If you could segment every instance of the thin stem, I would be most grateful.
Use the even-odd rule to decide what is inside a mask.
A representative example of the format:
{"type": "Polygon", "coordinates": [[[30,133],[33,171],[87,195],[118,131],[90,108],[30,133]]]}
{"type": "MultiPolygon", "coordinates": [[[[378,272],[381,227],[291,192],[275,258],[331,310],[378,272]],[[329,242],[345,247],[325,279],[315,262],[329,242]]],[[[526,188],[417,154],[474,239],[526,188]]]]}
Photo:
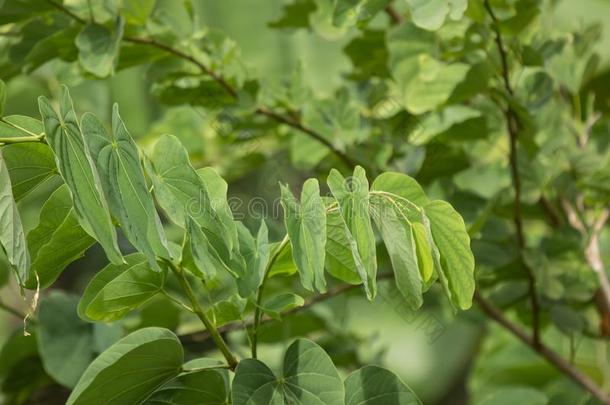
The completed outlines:
{"type": "Polygon", "coordinates": [[[399,24],[403,22],[403,16],[391,5],[387,5],[384,9],[385,12],[388,16],[393,24],[399,24]]]}
{"type": "Polygon", "coordinates": [[[197,298],[194,293],[182,268],[181,268],[170,261],[167,262],[172,270],[176,275],[184,291],[188,297],[191,303],[193,311],[200,319],[209,333],[214,342],[225,358],[231,370],[234,370],[238,363],[236,359],[215,326],[209,319],[200,305],[197,298]]]}
{"type": "Polygon", "coordinates": [[[606,393],[592,380],[586,375],[560,356],[554,351],[542,343],[534,341],[522,328],[505,317],[503,313],[481,296],[478,291],[475,291],[474,298],[484,312],[524,343],[530,347],[558,369],[588,391],[600,401],[605,404],[610,404],[610,396],[606,393]]]}
{"type": "Polygon", "coordinates": [[[43,142],[44,140],[44,135],[39,135],[41,136],[35,136],[13,137],[0,137],[0,144],[12,144],[16,143],[37,142],[43,142]]]}
{"type": "Polygon", "coordinates": [[[25,314],[21,312],[17,309],[5,303],[1,300],[0,301],[0,309],[1,309],[14,316],[20,319],[24,319],[25,318],[25,314]]]}
{"type": "MultiPolygon", "coordinates": [[[[203,63],[187,53],[151,38],[123,36],[122,41],[151,46],[155,47],[192,63],[200,69],[204,74],[209,76],[223,87],[228,94],[235,98],[238,98],[238,93],[223,76],[215,72],[203,63]]],[[[259,106],[254,113],[265,116],[281,124],[284,124],[296,129],[321,143],[349,167],[355,166],[355,162],[349,158],[349,156],[337,148],[328,140],[324,136],[312,129],[305,126],[298,120],[289,118],[264,106],[259,106]]],[[[47,2],[66,14],[81,24],[87,24],[85,20],[61,4],[59,4],[52,0],[46,0],[47,2]]]]}
{"type": "MultiPolygon", "coordinates": [[[[532,310],[532,318],[533,340],[536,344],[540,344],[540,336],[539,317],[540,307],[536,289],[536,280],[533,271],[524,258],[524,253],[526,245],[525,234],[523,229],[523,225],[521,205],[521,179],[519,171],[517,145],[520,125],[518,120],[518,116],[511,106],[510,101],[504,112],[505,117],[506,117],[510,148],[509,157],[510,168],[514,192],[513,207],[513,220],[515,227],[519,253],[528,282],[529,286],[529,293],[532,310]]],[[[493,22],[492,28],[495,34],[495,40],[500,56],[502,69],[501,74],[506,92],[511,98],[514,93],[510,83],[510,76],[508,64],[508,57],[504,45],[501,33],[498,26],[499,22],[488,0],[484,0],[484,5],[493,22]]]]}
{"type": "Polygon", "coordinates": [[[204,371],[209,370],[226,369],[230,369],[232,368],[228,365],[214,365],[216,366],[201,367],[197,368],[187,369],[182,368],[181,372],[184,373],[192,373],[204,371]]]}
{"type": "Polygon", "coordinates": [[[285,235],[267,264],[264,273],[262,281],[257,293],[252,334],[251,353],[253,358],[257,358],[258,331],[260,324],[262,315],[261,306],[266,282],[271,269],[283,250],[288,245],[289,239],[288,235],[285,235]]]}
{"type": "Polygon", "coordinates": [[[190,307],[178,299],[174,297],[168,292],[164,289],[161,289],[161,294],[162,294],[167,298],[178,306],[190,312],[194,313],[195,311],[190,307]]]}

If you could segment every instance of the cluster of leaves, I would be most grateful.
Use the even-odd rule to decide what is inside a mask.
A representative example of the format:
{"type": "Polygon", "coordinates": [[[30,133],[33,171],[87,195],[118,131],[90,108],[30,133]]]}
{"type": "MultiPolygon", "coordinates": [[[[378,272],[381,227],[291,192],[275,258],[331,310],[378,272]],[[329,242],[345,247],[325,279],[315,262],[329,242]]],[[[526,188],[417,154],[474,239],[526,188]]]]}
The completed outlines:
{"type": "MultiPolygon", "coordinates": [[[[366,366],[342,382],[327,355],[311,342],[299,340],[287,350],[283,377],[278,377],[258,360],[241,360],[230,388],[226,372],[203,358],[185,365],[179,341],[165,330],[149,329],[144,315],[159,297],[201,317],[208,330],[252,319],[242,339],[251,340],[254,355],[263,315],[273,318],[307,305],[307,296],[330,293],[336,281],[361,286],[368,300],[376,297],[376,280],[389,274],[409,309],[422,307],[422,294],[438,284],[453,309],[469,309],[474,291],[474,257],[477,263],[477,288],[483,297],[559,349],[565,339],[574,363],[594,376],[603,375],[603,367],[577,352],[605,341],[609,334],[610,306],[604,262],[610,183],[608,72],[593,46],[601,35],[597,25],[566,33],[555,27],[555,3],[532,0],[449,1],[293,0],[268,27],[283,34],[306,29],[327,40],[341,40],[351,65],[331,94],[318,90],[307,81],[307,66],[298,65],[285,83],[250,74],[234,41],[207,27],[204,2],[157,0],[89,1],[12,0],[1,5],[0,71],[7,82],[22,75],[45,74],[45,69],[72,85],[143,65],[154,98],[168,109],[147,141],[154,145],[144,153],[128,133],[115,105],[111,132],[90,112],[78,120],[66,90],[61,91],[58,114],[47,99],[39,100],[42,119],[8,114],[0,123],[1,160],[0,242],[21,286],[31,289],[51,287],[66,267],[98,241],[111,263],[94,276],[81,297],[50,294],[42,300],[36,333],[37,345],[16,333],[3,349],[1,375],[18,375],[17,367],[38,352],[46,372],[22,387],[27,391],[45,383],[47,376],[74,390],[71,399],[81,401],[118,372],[125,373],[140,351],[164,352],[163,363],[138,366],[168,370],[156,379],[142,372],[142,387],[133,398],[166,401],[189,404],[190,386],[211,387],[215,402],[240,401],[258,395],[256,403],[289,403],[305,397],[312,386],[325,392],[322,403],[373,403],[378,388],[394,394],[378,403],[408,403],[416,398],[390,372],[366,366]],[[212,131],[225,159],[215,163],[230,180],[267,164],[260,156],[288,156],[295,169],[325,175],[329,193],[324,196],[315,177],[304,182],[299,200],[286,185],[280,187],[286,237],[277,243],[270,242],[268,222],[261,221],[255,234],[233,218],[227,199],[227,183],[211,168],[196,169],[205,159],[200,134],[212,131]],[[41,184],[57,187],[41,209],[39,225],[25,234],[17,204],[41,184]],[[61,328],[72,340],[50,326],[44,309],[63,308],[71,322],[61,328]],[[142,324],[127,327],[134,332],[116,343],[122,332],[100,322],[127,322],[135,310],[142,312],[142,324]],[[290,280],[297,274],[301,285],[264,297],[265,281],[290,280]],[[64,370],[59,359],[69,355],[79,358],[74,369],[64,370]],[[308,373],[309,361],[319,366],[310,380],[298,374],[308,373]],[[117,224],[131,246],[120,249],[117,224]],[[291,362],[302,350],[310,354],[307,362],[291,362]],[[205,295],[212,296],[209,308],[196,308],[205,295]],[[370,186],[364,171],[377,175],[370,186]],[[99,353],[80,381],[76,379],[99,353]]],[[[562,378],[551,372],[534,389],[522,390],[521,385],[530,385],[529,375],[512,369],[510,343],[505,350],[487,349],[476,364],[472,386],[474,398],[483,402],[514,394],[536,403],[589,395],[560,383],[562,378]],[[506,371],[494,380],[489,364],[506,371]]],[[[0,102],[4,103],[5,85],[0,82],[0,102]]],[[[229,367],[233,367],[231,353],[224,353],[229,367]]],[[[28,394],[12,390],[15,399],[28,394]]]]}

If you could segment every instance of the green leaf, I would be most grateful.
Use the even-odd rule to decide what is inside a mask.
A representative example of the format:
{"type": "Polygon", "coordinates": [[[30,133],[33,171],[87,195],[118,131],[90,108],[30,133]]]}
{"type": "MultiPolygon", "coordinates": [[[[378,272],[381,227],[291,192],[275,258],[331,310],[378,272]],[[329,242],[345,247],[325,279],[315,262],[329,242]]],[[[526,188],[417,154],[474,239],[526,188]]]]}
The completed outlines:
{"type": "Polygon", "coordinates": [[[517,403],[531,405],[545,405],[549,404],[549,399],[547,395],[540,390],[529,387],[507,386],[494,389],[477,402],[476,405],[507,405],[517,403]]]}
{"type": "Polygon", "coordinates": [[[92,156],[96,156],[96,164],[102,186],[108,201],[111,212],[120,221],[121,227],[130,242],[141,252],[145,255],[153,269],[160,271],[155,257],[170,258],[167,246],[167,241],[151,195],[149,192],[141,165],[138,147],[126,128],[119,114],[118,105],[113,106],[113,131],[110,135],[96,116],[90,113],[84,115],[81,122],[83,135],[92,156]]]}
{"type": "Polygon", "coordinates": [[[31,289],[44,288],[52,284],[68,265],[82,256],[87,249],[94,244],[95,240],[81,228],[73,207],[70,192],[66,185],[61,185],[49,198],[42,208],[38,226],[28,233],[27,240],[32,261],[31,269],[25,287],[31,289]]]}
{"type": "Polygon", "coordinates": [[[22,225],[18,209],[12,193],[11,182],[3,155],[3,150],[0,150],[0,244],[6,255],[10,264],[14,269],[19,284],[23,284],[27,278],[30,265],[30,258],[28,253],[25,235],[22,225]]]}
{"type": "Polygon", "coordinates": [[[375,238],[369,214],[369,186],[363,167],[357,166],[352,177],[349,182],[335,169],[331,170],[327,180],[330,189],[338,204],[338,208],[344,223],[345,230],[356,267],[363,283],[368,298],[373,299],[376,294],[376,280],[377,266],[375,238]]]}
{"type": "Polygon", "coordinates": [[[10,176],[12,185],[12,190],[15,201],[19,201],[55,175],[59,172],[56,167],[53,153],[49,147],[42,143],[19,143],[7,145],[2,148],[6,166],[7,166],[10,176]]]}
{"type": "MultiPolygon", "coordinates": [[[[107,335],[112,329],[106,325],[95,325],[85,322],[78,318],[76,308],[79,296],[66,294],[60,291],[55,290],[41,300],[38,316],[38,331],[37,336],[38,348],[45,369],[56,381],[68,387],[74,387],[78,380],[95,356],[96,348],[96,335],[107,335]]],[[[113,342],[117,335],[113,333],[110,338],[113,342]]]]}
{"type": "Polygon", "coordinates": [[[0,80],[0,117],[3,115],[7,97],[7,92],[6,85],[4,81],[0,80]]]}
{"type": "Polygon", "coordinates": [[[45,133],[42,122],[36,119],[30,117],[18,115],[9,115],[11,116],[2,117],[2,121],[0,121],[0,132],[2,137],[24,137],[39,136],[45,133]]]}
{"type": "Polygon", "coordinates": [[[306,289],[313,291],[314,287],[320,292],[324,292],[326,288],[326,282],[324,276],[325,250],[326,240],[326,210],[320,194],[318,180],[309,178],[303,185],[300,204],[286,186],[281,186],[281,202],[284,212],[284,221],[291,244],[294,261],[297,266],[302,284],[306,289]]]}
{"type": "MultiPolygon", "coordinates": [[[[187,216],[191,216],[203,229],[207,238],[222,257],[230,257],[234,247],[238,245],[236,226],[224,208],[218,212],[214,209],[207,186],[192,166],[189,160],[187,151],[176,137],[169,135],[164,135],[156,142],[151,158],[152,164],[147,164],[147,171],[152,180],[156,199],[171,221],[186,229],[187,221],[187,216]]],[[[211,188],[221,189],[220,180],[216,179],[211,188]]],[[[211,176],[209,171],[206,175],[211,176]]]]}
{"type": "Polygon", "coordinates": [[[410,201],[415,204],[422,206],[429,201],[422,188],[415,179],[405,174],[394,172],[385,172],[377,177],[374,181],[371,187],[371,191],[379,191],[393,194],[410,201]]]}
{"type": "Polygon", "coordinates": [[[345,405],[399,405],[422,404],[414,392],[393,373],[385,369],[375,366],[366,366],[354,372],[347,377],[345,381],[345,405]]]}
{"type": "Polygon", "coordinates": [[[236,294],[234,294],[227,299],[214,303],[213,307],[208,312],[208,316],[213,319],[216,326],[221,326],[234,321],[242,320],[247,301],[236,294]]]}
{"type": "Polygon", "coordinates": [[[234,275],[236,273],[228,266],[212,244],[210,242],[198,223],[193,218],[189,216],[187,220],[187,236],[188,251],[184,251],[184,256],[190,255],[197,270],[196,275],[206,280],[210,280],[216,277],[217,271],[223,269],[234,275]]]}
{"type": "Polygon", "coordinates": [[[122,14],[126,19],[128,23],[132,23],[138,25],[145,25],[155,6],[156,0],[125,0],[122,4],[122,14]]]}
{"type": "Polygon", "coordinates": [[[47,140],[56,157],[57,166],[71,192],[75,209],[82,227],[101,244],[109,259],[116,264],[122,263],[122,256],[117,244],[116,231],[112,223],[105,198],[92,160],[89,154],[73,108],[72,102],[67,88],[63,85],[60,100],[60,109],[61,117],[56,114],[47,98],[43,97],[38,98],[40,111],[42,116],[47,140]]]}
{"type": "Polygon", "coordinates": [[[94,275],[87,286],[78,305],[78,313],[81,318],[94,321],[111,322],[123,318],[126,314],[142,305],[162,290],[165,281],[166,271],[152,272],[147,259],[143,254],[135,253],[125,257],[126,264],[116,265],[110,264],[94,275]]]}
{"type": "Polygon", "coordinates": [[[309,15],[317,9],[314,0],[295,0],[294,3],[286,4],[283,8],[282,16],[278,19],[272,22],[268,23],[268,26],[274,28],[286,28],[290,29],[303,28],[309,28],[309,15]]]}
{"type": "Polygon", "coordinates": [[[157,328],[145,328],[136,331],[117,342],[93,361],[81,377],[67,401],[67,405],[96,403],[103,397],[106,404],[117,404],[138,403],[145,400],[158,388],[177,376],[180,372],[183,361],[183,349],[176,335],[167,329],[157,328]]]}
{"type": "Polygon", "coordinates": [[[468,6],[468,0],[407,0],[411,10],[412,21],[419,27],[429,30],[438,30],[443,24],[448,16],[453,20],[458,20],[462,17],[468,6]]]}
{"type": "Polygon", "coordinates": [[[340,377],[330,358],[323,349],[313,342],[305,339],[298,339],[288,347],[284,359],[283,376],[278,379],[264,363],[254,359],[246,359],[241,361],[237,367],[232,389],[233,405],[277,405],[298,403],[305,404],[344,405],[344,388],[340,377]]]}
{"type": "Polygon", "coordinates": [[[122,35],[123,35],[123,22],[119,17],[116,21],[114,29],[112,30],[103,25],[95,23],[90,23],[84,26],[75,39],[75,43],[79,51],[79,61],[85,70],[99,77],[106,77],[110,75],[114,72],[114,67],[117,56],[122,35]]]}
{"type": "Polygon", "coordinates": [[[228,378],[226,370],[210,370],[183,373],[179,376],[170,381],[156,391],[144,404],[149,405],[164,405],[169,404],[192,405],[214,405],[229,404],[228,396],[229,390],[226,382],[228,378]]]}
{"type": "Polygon", "coordinates": [[[248,298],[256,292],[262,283],[266,266],[268,262],[270,254],[270,245],[268,239],[268,229],[264,220],[262,220],[255,239],[246,227],[240,222],[237,223],[239,239],[239,253],[242,261],[235,266],[236,274],[236,280],[240,296],[244,298],[248,298]]]}
{"type": "Polygon", "coordinates": [[[305,301],[301,296],[291,293],[286,293],[273,296],[262,303],[261,307],[264,312],[271,317],[278,320],[281,320],[281,314],[292,309],[303,306],[305,301]]]}
{"type": "Polygon", "coordinates": [[[422,281],[418,263],[416,243],[411,224],[403,210],[393,198],[385,195],[372,200],[373,217],[388,252],[394,273],[396,285],[411,309],[418,309],[423,304],[422,291],[422,281]]]}
{"type": "Polygon", "coordinates": [[[327,213],[327,239],[325,247],[326,254],[325,265],[326,270],[334,277],[342,281],[355,285],[362,283],[351,249],[349,232],[346,228],[342,217],[338,210],[335,210],[327,213]]]}
{"type": "Polygon", "coordinates": [[[463,310],[470,308],[475,287],[474,272],[474,257],[470,247],[470,240],[463,219],[453,208],[449,203],[435,199],[424,206],[425,214],[429,219],[432,236],[440,254],[440,265],[447,280],[452,302],[463,310]]]}

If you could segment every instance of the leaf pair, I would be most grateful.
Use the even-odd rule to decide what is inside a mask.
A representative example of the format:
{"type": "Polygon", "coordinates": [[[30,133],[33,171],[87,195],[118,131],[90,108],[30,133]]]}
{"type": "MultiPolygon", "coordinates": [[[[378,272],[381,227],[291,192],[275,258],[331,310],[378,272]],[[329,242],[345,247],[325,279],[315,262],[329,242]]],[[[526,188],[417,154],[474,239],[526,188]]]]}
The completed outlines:
{"type": "Polygon", "coordinates": [[[242,360],[238,365],[232,387],[233,405],[265,405],[272,404],[277,405],[297,403],[327,405],[397,405],[421,403],[413,392],[392,373],[378,367],[365,367],[353,373],[343,383],[331,359],[323,349],[313,342],[305,339],[298,339],[287,349],[283,364],[283,375],[279,378],[261,361],[254,359],[242,360]]]}

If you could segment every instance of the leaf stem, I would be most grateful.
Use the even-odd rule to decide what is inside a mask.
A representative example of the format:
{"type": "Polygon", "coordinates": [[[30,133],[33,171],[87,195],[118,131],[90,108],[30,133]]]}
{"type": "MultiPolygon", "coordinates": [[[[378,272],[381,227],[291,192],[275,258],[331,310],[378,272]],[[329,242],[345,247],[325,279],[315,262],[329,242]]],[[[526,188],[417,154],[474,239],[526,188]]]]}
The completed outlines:
{"type": "Polygon", "coordinates": [[[254,317],[254,321],[251,342],[252,340],[251,349],[252,357],[257,358],[258,331],[262,316],[261,305],[264,292],[264,288],[269,274],[272,267],[277,260],[281,253],[288,244],[289,240],[288,235],[285,235],[280,244],[276,249],[273,255],[268,262],[264,273],[262,281],[257,293],[254,317]]]}
{"type": "Polygon", "coordinates": [[[13,144],[17,143],[36,142],[42,142],[44,139],[44,135],[39,135],[35,136],[13,137],[0,137],[0,144],[13,144]]]}
{"type": "Polygon", "coordinates": [[[172,296],[169,292],[164,289],[161,289],[160,292],[167,298],[178,306],[190,312],[195,313],[195,311],[190,307],[178,299],[172,296]]]}
{"type": "Polygon", "coordinates": [[[230,369],[234,370],[238,363],[237,359],[235,357],[213,323],[209,319],[200,305],[190,285],[183,269],[170,261],[166,261],[172,270],[176,275],[185,293],[188,297],[191,303],[193,311],[202,322],[210,334],[212,339],[227,361],[230,369]]]}

